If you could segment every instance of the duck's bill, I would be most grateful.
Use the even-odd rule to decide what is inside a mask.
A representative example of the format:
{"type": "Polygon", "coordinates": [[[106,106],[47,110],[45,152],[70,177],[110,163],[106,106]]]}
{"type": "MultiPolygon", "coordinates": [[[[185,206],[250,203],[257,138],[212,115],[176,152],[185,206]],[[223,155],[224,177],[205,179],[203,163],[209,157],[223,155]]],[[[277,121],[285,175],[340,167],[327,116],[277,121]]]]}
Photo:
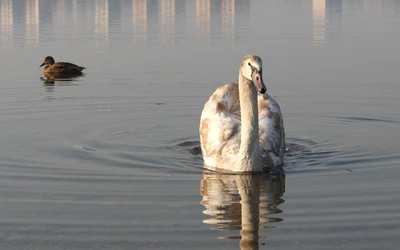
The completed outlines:
{"type": "Polygon", "coordinates": [[[45,65],[45,63],[43,63],[38,67],[41,67],[45,65]]]}
{"type": "Polygon", "coordinates": [[[262,74],[258,73],[260,72],[255,71],[252,75],[252,79],[258,91],[262,94],[264,94],[267,90],[267,89],[263,81],[262,74]]]}

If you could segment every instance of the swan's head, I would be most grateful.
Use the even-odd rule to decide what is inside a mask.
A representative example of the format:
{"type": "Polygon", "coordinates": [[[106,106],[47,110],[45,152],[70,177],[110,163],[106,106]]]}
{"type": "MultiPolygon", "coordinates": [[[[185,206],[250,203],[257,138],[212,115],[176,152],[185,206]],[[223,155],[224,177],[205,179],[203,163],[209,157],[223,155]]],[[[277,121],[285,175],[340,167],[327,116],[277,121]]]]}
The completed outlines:
{"type": "Polygon", "coordinates": [[[243,58],[241,65],[240,72],[242,76],[253,82],[259,92],[263,94],[265,93],[267,89],[263,81],[262,72],[262,61],[260,57],[255,55],[248,55],[243,58]]]}
{"type": "Polygon", "coordinates": [[[44,62],[39,66],[41,67],[45,65],[53,65],[55,62],[56,61],[52,58],[54,57],[48,56],[46,58],[45,56],[44,62]]]}

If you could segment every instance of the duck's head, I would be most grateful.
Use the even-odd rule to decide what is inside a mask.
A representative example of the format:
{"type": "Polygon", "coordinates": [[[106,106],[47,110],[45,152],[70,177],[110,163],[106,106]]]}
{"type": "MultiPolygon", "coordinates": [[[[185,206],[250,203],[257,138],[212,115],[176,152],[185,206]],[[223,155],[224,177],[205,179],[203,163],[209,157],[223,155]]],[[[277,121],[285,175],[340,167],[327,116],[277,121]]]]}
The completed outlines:
{"type": "Polygon", "coordinates": [[[41,67],[45,65],[49,65],[49,66],[54,64],[55,63],[54,58],[50,56],[46,56],[44,60],[44,62],[39,66],[41,67]]]}
{"type": "Polygon", "coordinates": [[[262,61],[260,57],[256,55],[248,55],[243,58],[241,65],[240,72],[240,73],[243,77],[253,82],[258,91],[262,94],[264,94],[267,90],[267,89],[263,81],[262,72],[262,61]]]}

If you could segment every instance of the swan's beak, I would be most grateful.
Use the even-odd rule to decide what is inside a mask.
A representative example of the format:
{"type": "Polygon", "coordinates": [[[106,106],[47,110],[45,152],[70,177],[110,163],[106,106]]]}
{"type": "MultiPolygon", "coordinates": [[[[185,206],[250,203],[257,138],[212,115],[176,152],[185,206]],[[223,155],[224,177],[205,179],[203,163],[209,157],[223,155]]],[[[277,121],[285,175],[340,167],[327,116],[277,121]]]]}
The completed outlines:
{"type": "Polygon", "coordinates": [[[47,63],[43,62],[39,67],[41,67],[45,65],[47,63]]]}
{"type": "Polygon", "coordinates": [[[258,91],[262,94],[264,94],[267,90],[267,89],[263,81],[262,74],[256,70],[255,70],[252,75],[252,79],[258,91]]]}

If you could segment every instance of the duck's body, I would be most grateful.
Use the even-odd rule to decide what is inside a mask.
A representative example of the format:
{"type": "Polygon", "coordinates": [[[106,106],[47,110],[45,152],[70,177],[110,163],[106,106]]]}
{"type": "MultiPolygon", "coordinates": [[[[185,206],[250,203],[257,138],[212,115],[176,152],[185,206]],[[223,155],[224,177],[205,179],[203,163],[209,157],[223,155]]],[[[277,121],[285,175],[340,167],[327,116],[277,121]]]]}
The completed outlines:
{"type": "Polygon", "coordinates": [[[206,103],[201,116],[200,127],[200,139],[203,157],[205,162],[205,167],[211,170],[229,172],[253,172],[262,171],[283,164],[283,157],[285,146],[285,135],[282,116],[279,105],[272,97],[265,93],[266,89],[262,79],[261,59],[256,56],[247,56],[242,60],[241,69],[239,75],[238,83],[230,83],[218,88],[206,103]]]}
{"type": "Polygon", "coordinates": [[[72,63],[66,62],[57,62],[56,64],[52,56],[47,56],[44,61],[40,66],[41,67],[45,65],[47,66],[44,69],[44,73],[57,74],[78,74],[82,72],[85,68],[72,63]]]}

